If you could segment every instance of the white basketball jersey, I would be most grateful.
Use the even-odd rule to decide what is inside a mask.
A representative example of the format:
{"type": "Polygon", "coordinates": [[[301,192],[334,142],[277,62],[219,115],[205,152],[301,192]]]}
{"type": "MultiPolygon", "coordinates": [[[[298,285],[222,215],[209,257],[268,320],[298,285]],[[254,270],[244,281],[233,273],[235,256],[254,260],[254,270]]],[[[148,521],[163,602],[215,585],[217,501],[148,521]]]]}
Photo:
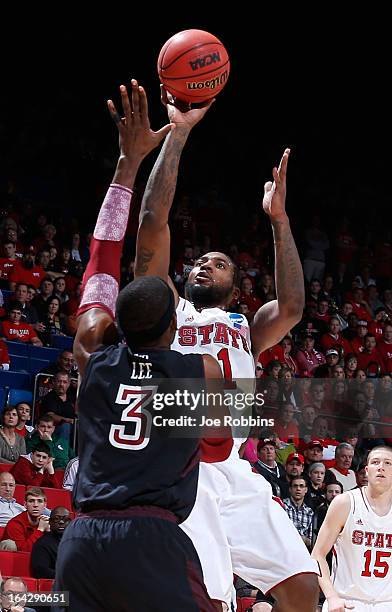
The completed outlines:
{"type": "Polygon", "coordinates": [[[243,314],[229,313],[219,308],[212,308],[204,309],[199,313],[189,300],[180,298],[177,310],[177,332],[171,348],[182,353],[208,353],[217,359],[221,367],[225,379],[255,379],[255,365],[251,350],[250,331],[247,319],[243,314]]]}
{"type": "Polygon", "coordinates": [[[336,542],[334,549],[332,572],[332,581],[337,592],[342,598],[355,599],[369,603],[382,602],[391,602],[392,611],[392,509],[384,516],[379,516],[372,510],[366,497],[366,486],[348,492],[351,504],[350,512],[345,525],[336,542]]]}
{"type": "MultiPolygon", "coordinates": [[[[245,393],[253,393],[255,382],[255,364],[251,349],[250,331],[248,321],[244,315],[226,312],[220,308],[210,308],[204,309],[200,312],[187,300],[180,298],[177,308],[177,332],[171,348],[185,354],[190,353],[209,354],[216,358],[220,365],[224,378],[228,380],[234,380],[237,384],[237,389],[245,393]]],[[[248,430],[241,427],[233,431],[237,448],[245,438],[246,439],[248,430]]],[[[234,418],[240,416],[229,407],[234,418]]]]}

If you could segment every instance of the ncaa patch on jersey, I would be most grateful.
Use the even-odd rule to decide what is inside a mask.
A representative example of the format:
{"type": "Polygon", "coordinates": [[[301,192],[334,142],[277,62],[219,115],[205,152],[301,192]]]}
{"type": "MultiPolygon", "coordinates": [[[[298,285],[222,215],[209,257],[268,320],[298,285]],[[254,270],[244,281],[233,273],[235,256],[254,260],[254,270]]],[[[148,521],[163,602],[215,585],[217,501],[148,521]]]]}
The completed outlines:
{"type": "Polygon", "coordinates": [[[243,329],[243,324],[245,323],[246,319],[244,315],[236,313],[228,313],[229,315],[230,322],[233,324],[234,328],[240,331],[243,329]]]}

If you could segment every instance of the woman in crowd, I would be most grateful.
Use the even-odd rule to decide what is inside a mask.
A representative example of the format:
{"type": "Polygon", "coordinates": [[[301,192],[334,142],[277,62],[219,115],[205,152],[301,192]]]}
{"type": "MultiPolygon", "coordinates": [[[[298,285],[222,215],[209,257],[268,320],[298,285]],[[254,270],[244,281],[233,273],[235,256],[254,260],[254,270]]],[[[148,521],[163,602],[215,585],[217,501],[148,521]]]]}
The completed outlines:
{"type": "Polygon", "coordinates": [[[284,353],[284,357],[285,365],[289,367],[293,375],[294,376],[298,374],[298,368],[296,363],[292,355],[293,346],[293,342],[290,336],[285,336],[280,343],[283,349],[284,353]]]}
{"type": "Polygon", "coordinates": [[[280,390],[279,391],[279,401],[289,402],[298,410],[296,399],[295,392],[295,380],[291,370],[288,366],[284,365],[279,371],[278,376],[280,390]]]}
{"type": "Polygon", "coordinates": [[[300,377],[312,377],[315,369],[326,362],[324,355],[320,352],[315,350],[314,347],[315,342],[314,338],[310,334],[305,336],[302,338],[301,349],[297,352],[296,359],[300,377]]]}
{"type": "Polygon", "coordinates": [[[54,285],[54,295],[58,297],[62,305],[66,303],[69,299],[69,297],[66,291],[66,285],[65,278],[60,276],[55,280],[54,285]]]}
{"type": "Polygon", "coordinates": [[[346,379],[353,379],[357,370],[358,366],[358,362],[357,357],[354,353],[347,353],[345,356],[345,368],[344,366],[346,379]]]}
{"type": "Polygon", "coordinates": [[[0,463],[13,464],[19,459],[20,455],[26,454],[25,438],[16,434],[16,428],[18,421],[18,414],[16,408],[13,406],[7,406],[4,411],[2,417],[2,425],[0,428],[0,463]]]}
{"type": "Polygon", "coordinates": [[[61,312],[61,304],[59,298],[56,296],[51,296],[47,302],[47,313],[41,322],[45,326],[45,330],[42,332],[38,332],[40,337],[45,346],[51,346],[52,342],[52,337],[58,335],[66,335],[66,318],[61,312]]]}

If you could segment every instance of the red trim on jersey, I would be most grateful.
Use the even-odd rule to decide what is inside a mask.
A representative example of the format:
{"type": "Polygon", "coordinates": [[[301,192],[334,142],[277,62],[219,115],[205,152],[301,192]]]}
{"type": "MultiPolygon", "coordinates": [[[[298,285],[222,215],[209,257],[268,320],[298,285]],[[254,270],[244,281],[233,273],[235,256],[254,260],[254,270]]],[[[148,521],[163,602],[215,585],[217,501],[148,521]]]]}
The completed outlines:
{"type": "Polygon", "coordinates": [[[167,520],[171,522],[178,523],[178,519],[173,512],[167,509],[155,506],[131,506],[124,509],[97,509],[90,512],[85,512],[77,513],[77,518],[105,518],[109,517],[114,518],[131,517],[135,517],[135,516],[143,518],[149,517],[167,520]]]}
{"type": "Polygon", "coordinates": [[[200,443],[200,448],[201,454],[200,461],[208,463],[212,463],[219,462],[226,460],[229,456],[231,452],[233,445],[233,438],[203,438],[200,443]]]}
{"type": "Polygon", "coordinates": [[[366,499],[363,491],[363,487],[361,487],[360,490],[362,497],[364,503],[368,511],[370,511],[370,509],[368,503],[366,499]]]}

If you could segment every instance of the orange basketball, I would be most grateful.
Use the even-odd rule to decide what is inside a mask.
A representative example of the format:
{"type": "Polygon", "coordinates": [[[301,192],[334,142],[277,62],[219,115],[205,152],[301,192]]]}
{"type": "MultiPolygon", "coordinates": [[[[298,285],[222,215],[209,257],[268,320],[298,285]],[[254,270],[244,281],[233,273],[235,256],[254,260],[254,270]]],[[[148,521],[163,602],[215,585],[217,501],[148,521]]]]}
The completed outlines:
{"type": "Polygon", "coordinates": [[[224,87],[228,79],[230,68],[230,62],[228,54],[222,43],[214,36],[206,31],[190,29],[178,33],[171,37],[163,46],[159,54],[157,67],[160,80],[168,91],[175,97],[186,102],[203,102],[215,97],[224,87]]]}

